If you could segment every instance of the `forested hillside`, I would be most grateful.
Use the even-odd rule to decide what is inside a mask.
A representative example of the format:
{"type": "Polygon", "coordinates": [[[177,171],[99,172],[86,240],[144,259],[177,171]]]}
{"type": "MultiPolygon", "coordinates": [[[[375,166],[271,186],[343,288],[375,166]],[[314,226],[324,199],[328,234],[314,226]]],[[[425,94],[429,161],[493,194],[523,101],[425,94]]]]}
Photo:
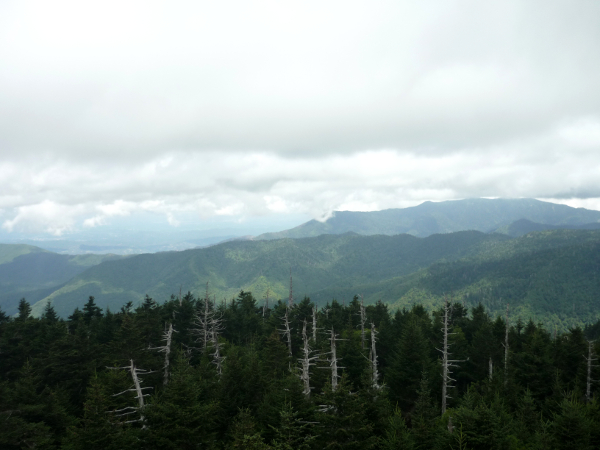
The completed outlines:
{"type": "MultiPolygon", "coordinates": [[[[452,261],[483,251],[510,238],[500,235],[488,235],[476,232],[463,232],[444,235],[437,235],[422,239],[407,235],[387,236],[325,235],[314,238],[291,240],[230,242],[203,249],[140,255],[121,260],[108,262],[93,267],[74,278],[67,284],[34,306],[34,314],[40,315],[47,300],[51,300],[57,312],[64,317],[89,296],[94,295],[99,306],[117,309],[128,301],[139,303],[145,294],[163,300],[180,291],[200,292],[208,280],[219,299],[233,297],[241,289],[254,291],[262,297],[269,291],[272,298],[286,298],[288,294],[290,270],[293,276],[294,290],[297,296],[309,295],[319,304],[330,301],[342,287],[351,289],[350,299],[367,284],[415,272],[441,260],[452,261]]],[[[344,297],[335,297],[342,302],[344,297]]]]}
{"type": "Polygon", "coordinates": [[[25,297],[31,302],[36,302],[46,297],[75,276],[81,273],[90,267],[99,263],[121,258],[115,255],[62,255],[46,251],[38,247],[18,244],[0,244],[0,307],[9,314],[16,314],[19,299],[25,297]]]}
{"type": "Polygon", "coordinates": [[[471,231],[437,235],[421,238],[405,235],[390,236],[330,235],[292,240],[230,242],[204,249],[143,255],[103,263],[87,269],[34,306],[34,315],[41,315],[47,301],[51,300],[58,314],[64,318],[93,294],[99,306],[118,309],[128,301],[139,304],[146,294],[161,301],[181,291],[202,292],[207,280],[218,299],[230,299],[240,290],[253,291],[262,302],[268,293],[271,299],[288,298],[291,267],[295,297],[309,296],[318,306],[334,299],[348,303],[356,294],[362,294],[368,305],[380,300],[394,307],[402,307],[420,303],[431,309],[447,294],[471,307],[482,301],[493,314],[500,313],[507,301],[524,320],[534,319],[561,330],[577,324],[590,323],[600,318],[600,287],[598,250],[600,245],[600,230],[552,230],[533,233],[517,238],[471,231]]]}
{"type": "MultiPolygon", "coordinates": [[[[190,294],[159,304],[148,297],[137,309],[127,305],[117,311],[101,310],[91,297],[82,309],[77,309],[64,321],[48,304],[41,318],[31,318],[29,303],[21,301],[17,318],[11,319],[0,313],[0,447],[7,450],[29,448],[82,450],[143,449],[390,449],[567,449],[590,450],[600,447],[600,404],[597,399],[600,374],[593,357],[600,352],[598,343],[589,346],[584,332],[577,327],[564,333],[551,333],[541,324],[517,320],[511,315],[491,317],[482,304],[468,310],[460,303],[438,304],[431,315],[420,305],[390,313],[382,302],[364,307],[357,297],[344,306],[335,301],[317,309],[308,297],[290,307],[286,302],[261,306],[249,292],[241,292],[234,300],[214,303],[209,285],[201,299],[190,294]],[[444,329],[448,329],[452,381],[444,376],[444,329]],[[444,383],[447,397],[444,411],[444,383]]],[[[591,338],[600,328],[600,322],[586,330],[591,338]]]]}

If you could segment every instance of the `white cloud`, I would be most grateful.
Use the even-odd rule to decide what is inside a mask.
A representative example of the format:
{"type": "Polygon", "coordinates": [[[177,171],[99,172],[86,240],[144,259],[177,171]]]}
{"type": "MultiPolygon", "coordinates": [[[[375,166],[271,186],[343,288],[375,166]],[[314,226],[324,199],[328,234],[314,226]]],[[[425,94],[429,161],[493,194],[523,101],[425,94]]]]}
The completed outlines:
{"type": "Polygon", "coordinates": [[[600,196],[597,180],[600,172],[600,5],[596,2],[526,1],[439,1],[405,2],[309,1],[298,3],[267,1],[188,2],[110,1],[95,3],[60,0],[50,2],[21,0],[0,3],[0,206],[3,229],[64,233],[80,227],[100,227],[120,218],[146,213],[156,214],[175,227],[191,212],[201,219],[216,217],[251,217],[300,213],[324,220],[336,209],[370,210],[414,205],[423,201],[473,197],[537,197],[590,205],[600,196]]]}
{"type": "Polygon", "coordinates": [[[84,213],[84,209],[80,205],[74,206],[70,206],[59,204],[49,200],[45,200],[37,204],[18,207],[14,218],[3,222],[2,227],[8,231],[11,232],[17,229],[30,232],[43,232],[58,236],[73,229],[76,222],[77,217],[84,213]]]}

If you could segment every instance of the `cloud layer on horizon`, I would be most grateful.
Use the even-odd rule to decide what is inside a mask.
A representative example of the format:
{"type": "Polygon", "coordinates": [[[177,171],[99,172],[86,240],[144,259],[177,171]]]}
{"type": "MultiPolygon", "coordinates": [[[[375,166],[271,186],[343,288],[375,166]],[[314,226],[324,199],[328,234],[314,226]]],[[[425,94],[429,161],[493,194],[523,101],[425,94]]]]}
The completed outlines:
{"type": "Polygon", "coordinates": [[[78,228],[103,226],[113,217],[151,212],[164,215],[172,226],[178,225],[178,215],[249,217],[281,213],[303,213],[321,219],[339,209],[366,210],[408,206],[424,201],[477,197],[536,197],[600,209],[600,32],[600,6],[597,2],[523,1],[460,1],[386,2],[303,2],[295,5],[272,1],[181,2],[111,1],[94,4],[71,1],[10,1],[0,4],[0,218],[3,230],[62,234],[78,228]]]}

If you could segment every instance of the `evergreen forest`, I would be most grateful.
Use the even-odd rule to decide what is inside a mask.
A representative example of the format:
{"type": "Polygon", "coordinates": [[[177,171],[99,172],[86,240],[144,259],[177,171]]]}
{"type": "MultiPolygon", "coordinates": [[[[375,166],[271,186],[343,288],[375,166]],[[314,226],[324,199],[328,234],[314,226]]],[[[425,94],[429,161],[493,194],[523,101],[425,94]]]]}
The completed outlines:
{"type": "Polygon", "coordinates": [[[309,299],[272,302],[268,297],[258,300],[244,290],[233,300],[217,302],[206,287],[206,293],[197,297],[190,293],[159,303],[147,296],[141,306],[126,305],[117,312],[99,308],[92,297],[65,320],[58,316],[49,302],[41,317],[33,318],[30,303],[22,299],[16,318],[0,313],[0,448],[6,450],[32,448],[47,449],[439,449],[600,449],[599,375],[595,356],[600,350],[593,340],[600,332],[600,323],[563,332],[549,332],[542,324],[511,319],[509,306],[505,314],[491,317],[482,304],[471,308],[449,298],[431,313],[419,304],[392,312],[381,302],[365,306],[359,296],[345,302],[332,301],[318,308],[309,299]]]}

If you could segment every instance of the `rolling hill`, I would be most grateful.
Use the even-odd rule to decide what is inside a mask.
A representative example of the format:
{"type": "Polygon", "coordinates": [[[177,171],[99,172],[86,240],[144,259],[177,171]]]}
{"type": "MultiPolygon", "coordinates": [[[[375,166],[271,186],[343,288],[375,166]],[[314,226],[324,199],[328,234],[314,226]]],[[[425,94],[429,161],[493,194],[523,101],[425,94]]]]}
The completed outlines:
{"type": "Polygon", "coordinates": [[[36,302],[46,297],[72,278],[90,267],[103,261],[120,258],[114,255],[82,255],[72,256],[53,253],[34,246],[18,244],[0,244],[0,309],[11,315],[16,313],[19,300],[24,297],[31,302],[36,302]]]}
{"type": "Polygon", "coordinates": [[[190,291],[196,294],[204,292],[205,283],[209,281],[210,289],[220,299],[234,297],[241,289],[253,291],[260,299],[269,287],[271,298],[287,298],[289,287],[289,270],[292,269],[295,297],[300,298],[307,295],[320,304],[332,299],[327,290],[345,286],[358,289],[364,284],[412,273],[429,266],[434,262],[456,260],[497,245],[511,238],[499,234],[489,235],[477,232],[462,232],[445,235],[435,235],[423,239],[404,234],[395,236],[325,235],[313,238],[266,241],[234,241],[202,249],[133,256],[124,260],[108,261],[91,268],[75,277],[62,287],[34,306],[34,311],[40,313],[46,301],[50,299],[59,314],[68,315],[92,294],[99,306],[117,309],[127,301],[140,302],[146,293],[159,301],[169,298],[171,294],[190,291]]]}
{"type": "Polygon", "coordinates": [[[86,301],[89,295],[94,295],[99,306],[115,310],[128,301],[139,303],[146,293],[161,302],[180,291],[203,295],[206,281],[217,299],[232,299],[241,289],[251,291],[260,300],[269,288],[271,300],[288,297],[290,266],[293,274],[294,297],[298,300],[307,295],[320,306],[334,298],[348,302],[355,294],[363,294],[368,304],[380,299],[394,307],[408,306],[417,302],[434,307],[440,304],[444,294],[453,295],[471,305],[481,302],[494,313],[502,312],[508,301],[514,313],[526,319],[532,317],[564,328],[572,324],[593,321],[600,317],[600,230],[548,230],[514,238],[504,235],[468,231],[418,238],[409,235],[383,236],[363,236],[352,233],[341,235],[324,235],[313,238],[230,242],[203,249],[134,256],[126,259],[103,262],[84,271],[34,306],[34,311],[39,315],[49,299],[59,314],[66,316],[86,301]]]}

